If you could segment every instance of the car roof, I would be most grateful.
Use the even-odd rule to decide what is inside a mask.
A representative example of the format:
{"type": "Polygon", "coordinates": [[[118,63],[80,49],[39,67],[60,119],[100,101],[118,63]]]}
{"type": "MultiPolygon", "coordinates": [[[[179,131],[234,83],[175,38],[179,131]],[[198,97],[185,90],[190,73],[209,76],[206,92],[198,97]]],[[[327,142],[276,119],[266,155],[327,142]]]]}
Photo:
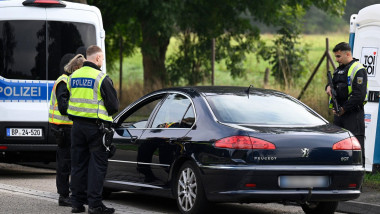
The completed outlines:
{"type": "Polygon", "coordinates": [[[187,86],[185,87],[178,87],[168,88],[162,89],[151,93],[164,92],[168,92],[173,91],[181,92],[189,94],[200,94],[204,96],[208,96],[218,94],[235,94],[246,95],[247,93],[248,87],[249,89],[249,93],[252,94],[262,94],[286,96],[287,95],[281,92],[269,89],[256,88],[252,87],[230,86],[187,86]]]}

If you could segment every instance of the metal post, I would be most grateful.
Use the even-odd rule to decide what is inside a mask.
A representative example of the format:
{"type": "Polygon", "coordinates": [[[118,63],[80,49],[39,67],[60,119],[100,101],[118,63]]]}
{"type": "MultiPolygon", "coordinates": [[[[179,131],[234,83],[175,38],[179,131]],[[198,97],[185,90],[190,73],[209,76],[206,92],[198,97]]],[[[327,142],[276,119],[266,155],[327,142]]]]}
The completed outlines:
{"type": "Polygon", "coordinates": [[[215,38],[213,38],[212,41],[212,58],[211,67],[212,71],[211,78],[211,84],[213,87],[214,83],[214,79],[215,65],[214,67],[215,61],[215,38]]]}
{"type": "Polygon", "coordinates": [[[119,59],[120,57],[119,62],[120,62],[119,69],[119,99],[120,103],[122,99],[122,87],[123,67],[122,69],[123,65],[123,53],[122,55],[123,49],[123,44],[122,37],[120,34],[119,43],[119,59]]]}
{"type": "Polygon", "coordinates": [[[329,60],[327,56],[329,53],[329,41],[327,37],[326,40],[326,70],[328,73],[329,69],[329,60]]]}

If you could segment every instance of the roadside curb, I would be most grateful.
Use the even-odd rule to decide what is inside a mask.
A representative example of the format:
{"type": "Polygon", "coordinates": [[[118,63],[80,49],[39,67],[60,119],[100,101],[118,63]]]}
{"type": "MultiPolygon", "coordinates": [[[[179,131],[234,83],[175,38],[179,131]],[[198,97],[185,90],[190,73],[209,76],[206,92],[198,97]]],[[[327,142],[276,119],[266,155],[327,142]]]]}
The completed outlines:
{"type": "Polygon", "coordinates": [[[352,201],[346,201],[344,202],[340,202],[336,211],[341,212],[349,213],[352,214],[380,214],[380,205],[376,205],[362,202],[352,201]]]}

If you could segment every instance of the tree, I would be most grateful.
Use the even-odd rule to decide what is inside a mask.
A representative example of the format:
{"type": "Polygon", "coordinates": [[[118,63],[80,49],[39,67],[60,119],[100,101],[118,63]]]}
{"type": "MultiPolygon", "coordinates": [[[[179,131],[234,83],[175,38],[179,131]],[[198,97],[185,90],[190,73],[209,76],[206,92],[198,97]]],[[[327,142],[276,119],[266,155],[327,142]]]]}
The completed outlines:
{"type": "Polygon", "coordinates": [[[302,18],[306,10],[313,5],[337,15],[343,12],[344,1],[292,1],[258,0],[254,1],[244,0],[212,0],[200,1],[186,1],[183,10],[180,14],[177,23],[180,33],[176,35],[180,42],[179,50],[168,59],[168,74],[170,82],[175,85],[185,84],[194,85],[209,78],[211,50],[211,39],[216,38],[216,62],[224,61],[233,78],[245,75],[242,61],[247,53],[254,52],[260,53],[263,58],[270,61],[273,66],[273,74],[278,82],[288,87],[292,84],[294,79],[300,76],[305,67],[302,63],[307,50],[298,47],[298,38],[302,28],[302,18]],[[280,35],[275,41],[275,46],[265,46],[260,40],[257,21],[279,27],[278,34],[280,35]]]}
{"type": "Polygon", "coordinates": [[[107,52],[107,57],[115,55],[115,49],[109,49],[108,46],[117,44],[117,35],[122,36],[123,40],[132,37],[130,48],[140,47],[143,57],[144,79],[144,88],[146,92],[183,81],[188,83],[195,84],[208,76],[211,40],[215,37],[217,45],[217,54],[216,59],[225,61],[233,76],[240,76],[245,74],[241,63],[247,52],[257,51],[260,44],[258,27],[251,24],[252,20],[263,22],[268,25],[281,26],[284,7],[295,8],[308,8],[313,5],[333,14],[342,14],[346,0],[285,0],[281,1],[275,0],[151,0],[124,0],[116,1],[88,0],[88,3],[99,7],[102,12],[107,36],[107,50],[114,54],[107,52]],[[166,70],[166,53],[170,39],[174,36],[178,36],[182,42],[181,47],[177,55],[169,59],[168,69],[170,76],[166,70]]]}

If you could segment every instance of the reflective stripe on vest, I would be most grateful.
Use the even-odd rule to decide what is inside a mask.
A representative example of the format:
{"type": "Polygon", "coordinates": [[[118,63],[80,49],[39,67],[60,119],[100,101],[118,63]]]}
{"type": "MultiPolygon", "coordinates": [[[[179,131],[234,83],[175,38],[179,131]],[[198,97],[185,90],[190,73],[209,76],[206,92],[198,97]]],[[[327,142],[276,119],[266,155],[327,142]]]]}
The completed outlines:
{"type": "Polygon", "coordinates": [[[71,125],[74,123],[67,117],[69,116],[61,115],[61,114],[58,109],[58,103],[56,95],[56,88],[59,83],[63,81],[64,82],[67,84],[67,75],[63,74],[56,80],[52,90],[50,102],[49,107],[49,123],[51,123],[59,125],[71,125]]]}
{"type": "Polygon", "coordinates": [[[68,82],[67,87],[70,93],[68,112],[69,115],[87,118],[100,119],[106,121],[112,122],[112,116],[109,116],[101,96],[100,89],[102,82],[106,76],[106,74],[100,71],[90,67],[84,66],[73,73],[69,78],[68,82]]]}
{"type": "MultiPolygon", "coordinates": [[[[358,71],[361,69],[365,69],[365,68],[362,64],[357,61],[350,66],[350,67],[347,74],[348,92],[348,99],[350,99],[352,91],[352,82],[354,79],[357,72],[358,71]]],[[[368,99],[368,80],[367,83],[367,90],[365,99],[363,103],[364,106],[367,103],[368,99]]],[[[331,99],[331,98],[330,96],[329,103],[329,108],[333,109],[333,105],[331,99]]]]}
{"type": "MultiPolygon", "coordinates": [[[[347,76],[349,77],[348,82],[348,100],[351,96],[352,90],[352,81],[353,81],[358,70],[362,69],[366,69],[365,68],[362,64],[357,61],[350,66],[347,76]]],[[[368,80],[367,83],[367,88],[365,100],[364,99],[363,105],[365,105],[367,103],[368,99],[368,80]]]]}

